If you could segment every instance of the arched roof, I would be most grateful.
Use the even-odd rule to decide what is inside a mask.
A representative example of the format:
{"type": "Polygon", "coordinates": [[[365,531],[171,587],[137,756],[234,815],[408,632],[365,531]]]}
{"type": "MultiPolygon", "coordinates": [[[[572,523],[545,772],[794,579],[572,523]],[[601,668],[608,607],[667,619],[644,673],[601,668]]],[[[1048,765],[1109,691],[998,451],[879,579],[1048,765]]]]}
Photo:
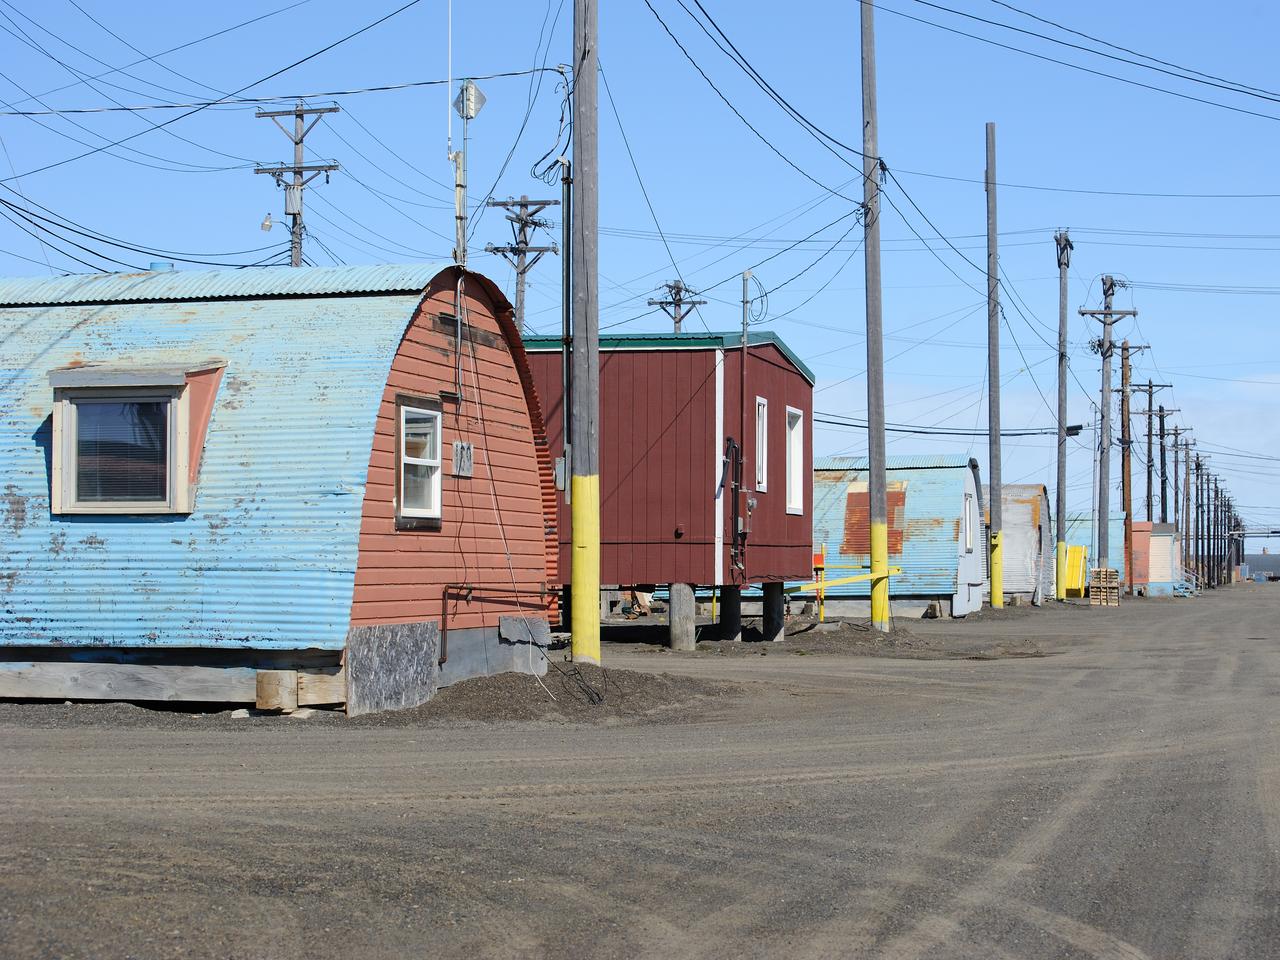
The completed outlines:
{"type": "MultiPolygon", "coordinates": [[[[374,423],[394,354],[428,286],[453,264],[158,273],[0,281],[0,645],[52,644],[340,648],[345,641],[357,553],[358,532],[374,423]],[[226,364],[209,425],[193,512],[188,516],[51,516],[49,502],[52,392],[49,371],[82,364],[134,368],[197,367],[215,362],[226,364]]],[[[467,273],[481,287],[510,326],[510,305],[492,281],[467,273]]]]}

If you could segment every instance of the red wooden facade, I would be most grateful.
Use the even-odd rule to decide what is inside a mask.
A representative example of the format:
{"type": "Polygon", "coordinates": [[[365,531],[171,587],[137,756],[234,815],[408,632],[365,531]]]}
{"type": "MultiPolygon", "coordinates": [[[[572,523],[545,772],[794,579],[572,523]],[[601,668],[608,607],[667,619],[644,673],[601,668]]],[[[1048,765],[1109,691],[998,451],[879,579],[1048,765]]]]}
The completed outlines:
{"type": "MultiPolygon", "coordinates": [[[[602,337],[600,385],[601,579],[604,584],[687,583],[706,586],[806,579],[812,574],[812,375],[773,334],[753,334],[747,351],[743,513],[748,498],[755,500],[741,556],[734,548],[733,470],[725,466],[729,440],[743,437],[742,352],[737,334],[639,335],[602,337]],[[756,397],[766,400],[766,483],[756,485],[756,397]],[[799,417],[792,507],[787,504],[787,411],[799,417]]],[[[563,395],[559,338],[526,338],[529,360],[546,420],[548,446],[553,457],[563,457],[563,395]]],[[[557,492],[560,582],[569,583],[571,530],[569,506],[557,492]]]]}
{"type": "Polygon", "coordinates": [[[449,628],[497,627],[500,614],[538,614],[550,611],[552,590],[558,582],[555,532],[546,519],[554,515],[554,484],[537,397],[509,304],[498,289],[479,274],[465,273],[460,401],[450,398],[458,391],[454,321],[457,269],[447,269],[435,278],[410,322],[391,365],[376,424],[362,514],[351,616],[352,626],[437,620],[441,617],[444,586],[466,584],[476,588],[469,600],[457,594],[449,597],[449,628]],[[441,413],[441,520],[410,529],[396,523],[398,398],[438,403],[441,413]],[[454,476],[453,441],[470,442],[474,451],[472,477],[454,476]]]}

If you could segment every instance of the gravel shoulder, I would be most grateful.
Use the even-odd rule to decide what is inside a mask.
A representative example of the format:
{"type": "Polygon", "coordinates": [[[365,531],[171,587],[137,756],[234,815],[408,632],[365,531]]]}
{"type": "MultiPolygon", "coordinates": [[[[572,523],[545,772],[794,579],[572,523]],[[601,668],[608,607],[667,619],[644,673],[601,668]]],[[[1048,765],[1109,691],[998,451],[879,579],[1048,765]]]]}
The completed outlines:
{"type": "Polygon", "coordinates": [[[512,673],[463,681],[441,690],[431,701],[412,709],[352,717],[335,710],[301,710],[292,715],[263,714],[243,709],[231,710],[216,705],[171,707],[161,704],[70,702],[0,702],[0,726],[35,729],[61,729],[82,727],[135,728],[177,731],[240,731],[279,728],[303,724],[342,729],[433,727],[454,724],[541,723],[603,725],[690,722],[729,704],[743,692],[739,684],[728,681],[553,662],[544,678],[512,673]]]}

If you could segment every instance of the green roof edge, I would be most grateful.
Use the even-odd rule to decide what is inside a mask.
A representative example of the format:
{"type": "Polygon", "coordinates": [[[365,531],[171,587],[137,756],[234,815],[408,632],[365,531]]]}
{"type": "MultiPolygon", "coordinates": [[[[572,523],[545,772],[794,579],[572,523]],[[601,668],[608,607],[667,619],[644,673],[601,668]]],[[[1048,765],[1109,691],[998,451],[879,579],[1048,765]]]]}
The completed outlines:
{"type": "MultiPolygon", "coordinates": [[[[647,333],[603,335],[598,338],[601,349],[670,349],[674,348],[693,349],[727,349],[741,346],[741,332],[710,332],[706,333],[647,333]]],[[[810,368],[798,358],[777,333],[770,331],[748,332],[748,345],[772,344],[777,347],[811,384],[816,384],[816,377],[810,368]]],[[[537,352],[562,349],[561,335],[524,335],[523,340],[527,351],[537,352]]]]}

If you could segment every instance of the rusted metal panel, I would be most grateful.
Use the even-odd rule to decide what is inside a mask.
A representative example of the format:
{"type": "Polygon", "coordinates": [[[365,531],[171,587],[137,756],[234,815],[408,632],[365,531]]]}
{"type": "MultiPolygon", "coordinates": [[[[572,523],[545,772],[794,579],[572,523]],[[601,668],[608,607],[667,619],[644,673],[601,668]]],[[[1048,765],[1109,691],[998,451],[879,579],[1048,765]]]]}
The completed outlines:
{"type": "Polygon", "coordinates": [[[69,305],[0,307],[0,645],[204,646],[258,648],[342,648],[347,631],[356,563],[357,536],[375,421],[392,358],[434,266],[399,269],[240,271],[209,275],[168,274],[5,282],[0,300],[69,305]],[[191,515],[111,516],[50,514],[51,404],[48,370],[99,361],[159,367],[213,356],[227,362],[212,411],[191,515]],[[366,287],[412,285],[418,293],[356,293],[366,287]],[[203,295],[233,296],[241,299],[166,302],[203,295]]]}
{"type": "MultiPolygon", "coordinates": [[[[729,508],[718,521],[714,503],[724,449],[720,437],[741,435],[740,378],[735,335],[630,335],[601,338],[601,580],[607,584],[688,582],[707,586],[716,582],[716,543],[725,543],[720,566],[730,583],[808,577],[811,547],[812,382],[774,335],[752,335],[749,348],[748,395],[769,398],[770,455],[766,491],[750,494],[758,501],[748,542],[746,569],[731,580],[728,546],[732,539],[729,508]],[[803,513],[786,513],[784,425],[788,405],[803,412],[803,513]],[[718,379],[723,385],[721,423],[716,419],[718,379]],[[716,355],[723,350],[722,375],[716,377],[716,355]]],[[[532,337],[524,341],[544,412],[551,456],[563,456],[561,357],[558,338],[532,337]]],[[[561,543],[559,573],[562,583],[570,581],[571,512],[560,494],[557,525],[561,543]]],[[[754,431],[749,429],[745,476],[749,484],[754,476],[754,431]]]]}
{"type": "MultiPolygon", "coordinates": [[[[967,612],[979,604],[983,575],[979,529],[981,517],[975,463],[967,457],[907,457],[891,457],[887,461],[889,557],[890,565],[901,567],[902,573],[890,578],[891,597],[951,597],[958,613],[967,612]],[[965,541],[966,524],[971,537],[965,541]]],[[[814,471],[813,548],[825,546],[829,579],[856,572],[836,565],[870,569],[867,461],[865,457],[829,457],[820,459],[814,471]]],[[[869,597],[869,583],[863,582],[830,589],[829,597],[869,597]]]]}

